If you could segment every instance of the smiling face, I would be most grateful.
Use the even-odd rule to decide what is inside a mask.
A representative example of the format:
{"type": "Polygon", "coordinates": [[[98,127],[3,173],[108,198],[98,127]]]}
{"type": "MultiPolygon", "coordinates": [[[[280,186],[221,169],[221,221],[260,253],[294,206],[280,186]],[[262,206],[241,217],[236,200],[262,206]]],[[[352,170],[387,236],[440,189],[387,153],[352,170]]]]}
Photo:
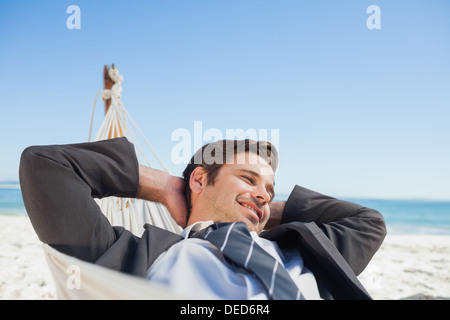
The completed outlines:
{"type": "Polygon", "coordinates": [[[253,153],[247,152],[236,154],[234,164],[224,164],[220,169],[215,179],[213,184],[207,182],[207,175],[202,167],[197,167],[191,175],[190,184],[192,192],[192,209],[188,225],[200,221],[212,220],[215,222],[233,222],[237,221],[244,222],[251,231],[261,232],[268,220],[270,214],[269,203],[273,198],[274,194],[274,173],[272,168],[266,160],[253,153]]]}

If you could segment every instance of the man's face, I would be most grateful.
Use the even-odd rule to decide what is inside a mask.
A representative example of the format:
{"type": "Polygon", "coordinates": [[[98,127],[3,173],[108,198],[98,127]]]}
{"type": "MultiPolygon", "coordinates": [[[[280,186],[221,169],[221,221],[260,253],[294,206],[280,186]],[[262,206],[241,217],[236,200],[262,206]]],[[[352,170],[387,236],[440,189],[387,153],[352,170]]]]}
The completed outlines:
{"type": "Polygon", "coordinates": [[[244,222],[251,231],[261,232],[268,220],[270,214],[269,203],[272,199],[274,195],[274,172],[270,165],[262,158],[252,153],[241,153],[235,156],[235,162],[232,164],[225,164],[221,167],[213,185],[208,183],[203,192],[203,200],[212,220],[216,222],[233,222],[237,221],[244,222]]]}

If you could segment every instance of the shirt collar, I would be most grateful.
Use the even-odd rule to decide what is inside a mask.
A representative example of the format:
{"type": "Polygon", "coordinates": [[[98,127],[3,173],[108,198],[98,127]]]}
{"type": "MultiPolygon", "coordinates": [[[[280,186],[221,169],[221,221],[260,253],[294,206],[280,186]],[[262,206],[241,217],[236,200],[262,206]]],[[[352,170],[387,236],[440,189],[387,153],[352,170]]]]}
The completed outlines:
{"type": "Polygon", "coordinates": [[[182,231],[181,236],[185,238],[185,239],[188,238],[191,232],[196,232],[205,228],[215,223],[211,220],[208,221],[200,221],[195,223],[188,226],[182,231]]]}

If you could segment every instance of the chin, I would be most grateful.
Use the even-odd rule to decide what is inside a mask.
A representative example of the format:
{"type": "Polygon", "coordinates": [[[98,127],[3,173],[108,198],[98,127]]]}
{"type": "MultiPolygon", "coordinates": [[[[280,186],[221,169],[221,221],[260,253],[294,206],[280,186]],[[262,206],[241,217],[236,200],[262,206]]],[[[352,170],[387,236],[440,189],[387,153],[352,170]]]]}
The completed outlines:
{"type": "Polygon", "coordinates": [[[259,234],[261,230],[260,229],[260,225],[256,225],[253,223],[247,220],[248,221],[241,221],[244,222],[246,224],[249,231],[254,231],[258,233],[259,234]]]}

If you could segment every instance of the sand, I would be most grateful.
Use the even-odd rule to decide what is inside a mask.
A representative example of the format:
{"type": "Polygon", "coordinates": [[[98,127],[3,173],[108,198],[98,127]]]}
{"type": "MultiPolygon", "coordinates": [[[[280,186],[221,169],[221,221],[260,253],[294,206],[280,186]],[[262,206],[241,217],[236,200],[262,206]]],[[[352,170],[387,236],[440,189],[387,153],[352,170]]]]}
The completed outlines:
{"type": "Polygon", "coordinates": [[[446,235],[388,235],[384,242],[367,267],[359,277],[360,280],[365,286],[374,299],[379,300],[422,299],[450,299],[450,236],[446,235]]]}
{"type": "MultiPolygon", "coordinates": [[[[421,299],[450,299],[450,236],[442,235],[388,235],[385,241],[366,269],[359,277],[373,298],[378,300],[421,299]]],[[[34,232],[27,216],[0,216],[1,231],[0,236],[0,299],[7,300],[42,300],[57,299],[51,274],[48,270],[41,243],[34,232]]]]}
{"type": "Polygon", "coordinates": [[[0,299],[17,300],[15,299],[28,300],[56,299],[56,296],[52,278],[48,269],[41,243],[33,229],[27,216],[0,216],[0,224],[1,228],[0,235],[0,299]]]}

